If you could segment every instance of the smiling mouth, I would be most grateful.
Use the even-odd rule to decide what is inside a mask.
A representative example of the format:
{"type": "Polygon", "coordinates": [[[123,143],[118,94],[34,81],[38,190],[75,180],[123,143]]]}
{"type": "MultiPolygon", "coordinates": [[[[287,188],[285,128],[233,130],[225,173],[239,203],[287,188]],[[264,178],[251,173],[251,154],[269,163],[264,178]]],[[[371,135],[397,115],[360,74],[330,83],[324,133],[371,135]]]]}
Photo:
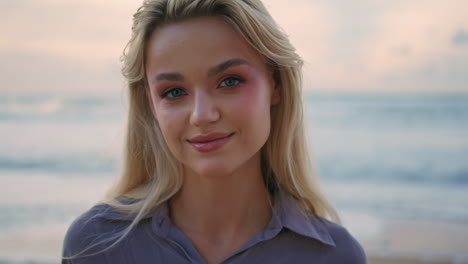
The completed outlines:
{"type": "Polygon", "coordinates": [[[220,148],[226,144],[232,137],[234,133],[229,134],[219,133],[213,133],[211,134],[205,135],[201,135],[193,138],[187,141],[193,148],[199,152],[209,152],[214,151],[220,148]]]}

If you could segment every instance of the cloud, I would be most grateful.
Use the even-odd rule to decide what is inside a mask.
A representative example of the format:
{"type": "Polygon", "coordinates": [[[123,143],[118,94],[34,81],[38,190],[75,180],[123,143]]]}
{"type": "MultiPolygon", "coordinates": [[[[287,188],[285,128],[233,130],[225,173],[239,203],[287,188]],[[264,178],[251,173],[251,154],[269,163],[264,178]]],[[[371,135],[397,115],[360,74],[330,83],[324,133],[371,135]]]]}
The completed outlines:
{"type": "Polygon", "coordinates": [[[118,61],[98,64],[86,64],[80,61],[75,61],[60,57],[56,57],[40,53],[24,52],[0,52],[0,73],[0,81],[2,84],[0,91],[15,94],[34,92],[40,93],[45,92],[76,93],[100,93],[112,91],[116,94],[120,93],[125,84],[119,72],[120,68],[118,61]]]}
{"type": "Polygon", "coordinates": [[[465,13],[458,10],[466,10],[468,7],[468,2],[448,1],[444,1],[444,5],[440,5],[440,1],[427,0],[422,6],[420,2],[414,1],[409,1],[405,2],[393,10],[383,15],[377,23],[380,32],[372,36],[364,43],[362,53],[365,57],[367,65],[369,71],[376,74],[384,73],[388,71],[402,71],[411,69],[418,67],[436,59],[439,59],[453,52],[453,47],[449,44],[455,27],[459,27],[459,23],[467,23],[468,21],[464,21],[465,13]],[[406,50],[410,50],[413,52],[401,54],[402,47],[406,50]]]}
{"type": "Polygon", "coordinates": [[[131,32],[131,14],[138,8],[136,3],[132,6],[123,1],[112,1],[112,5],[103,1],[82,1],[72,0],[68,1],[48,0],[39,1],[29,0],[19,0],[17,1],[5,1],[0,12],[0,30],[2,34],[0,38],[0,49],[5,50],[11,50],[41,53],[84,61],[106,60],[115,58],[120,55],[131,32]]]}
{"type": "MultiPolygon", "coordinates": [[[[442,91],[449,90],[466,91],[466,77],[468,73],[468,38],[466,13],[468,2],[463,0],[426,0],[422,3],[416,0],[377,1],[371,0],[344,1],[340,0],[298,0],[287,2],[280,0],[264,0],[265,4],[278,23],[290,37],[298,52],[305,59],[305,89],[320,91],[338,90],[353,91],[437,90],[442,91]]],[[[2,82],[17,79],[24,82],[8,82],[10,90],[38,89],[33,80],[39,80],[44,84],[42,89],[56,89],[60,87],[86,87],[90,83],[96,83],[95,89],[106,91],[112,90],[121,80],[118,71],[118,60],[131,32],[131,17],[142,1],[130,0],[69,0],[18,0],[0,2],[0,59],[6,63],[2,66],[2,82]],[[46,79],[60,72],[57,82],[46,79]],[[114,69],[110,75],[108,66],[114,69]],[[69,73],[63,73],[67,68],[69,73]]]]}
{"type": "Polygon", "coordinates": [[[463,29],[459,29],[454,35],[452,38],[452,42],[457,45],[468,45],[468,32],[464,32],[466,31],[463,29]]]}
{"type": "Polygon", "coordinates": [[[289,37],[291,42],[296,48],[298,53],[305,59],[307,63],[314,61],[322,61],[327,59],[332,52],[331,48],[328,44],[331,40],[333,31],[335,27],[333,10],[325,2],[304,0],[295,0],[290,4],[286,4],[284,0],[264,0],[265,4],[267,8],[272,16],[289,37]]]}
{"type": "MultiPolygon", "coordinates": [[[[334,26],[331,31],[324,35],[332,36],[321,40],[332,48],[331,55],[336,52],[337,56],[329,56],[306,71],[309,76],[309,87],[321,90],[333,89],[353,91],[365,90],[372,91],[394,91],[399,87],[415,91],[443,91],[448,90],[467,91],[466,85],[460,83],[446,82],[461,72],[468,75],[468,68],[457,60],[468,60],[468,48],[464,47],[453,47],[454,32],[461,28],[468,28],[468,21],[465,10],[468,10],[468,1],[448,0],[442,3],[437,0],[426,0],[423,5],[420,1],[411,0],[403,1],[386,1],[383,8],[376,5],[366,0],[356,0],[342,8],[337,7],[343,1],[328,1],[334,26]],[[432,83],[428,84],[427,80],[428,76],[422,74],[426,69],[431,68],[437,69],[438,74],[430,76],[432,83]],[[455,73],[445,70],[448,68],[454,69],[455,73]],[[449,64],[457,62],[456,65],[449,64]]],[[[464,35],[458,30],[457,41],[464,39],[464,35]]]]}
{"type": "Polygon", "coordinates": [[[101,0],[70,0],[66,1],[54,0],[18,0],[16,1],[1,1],[0,6],[0,59],[3,63],[0,66],[0,80],[2,84],[1,91],[16,93],[53,91],[77,93],[81,92],[90,93],[100,93],[110,91],[121,91],[123,82],[119,69],[119,58],[127,41],[130,37],[132,14],[137,9],[140,2],[120,0],[107,1],[101,0]]]}

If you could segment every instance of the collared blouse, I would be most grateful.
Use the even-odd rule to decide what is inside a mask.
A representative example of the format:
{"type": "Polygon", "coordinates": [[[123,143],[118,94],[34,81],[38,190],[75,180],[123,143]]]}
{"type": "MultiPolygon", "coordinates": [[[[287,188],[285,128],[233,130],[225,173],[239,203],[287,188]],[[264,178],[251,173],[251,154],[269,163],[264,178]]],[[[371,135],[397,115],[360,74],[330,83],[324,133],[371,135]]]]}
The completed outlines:
{"type": "MultiPolygon", "coordinates": [[[[121,241],[111,248],[105,249],[116,240],[106,241],[131,223],[132,218],[117,212],[107,205],[103,204],[96,205],[73,222],[66,234],[63,247],[63,256],[67,257],[82,252],[78,257],[70,259],[63,259],[61,264],[118,264],[199,263],[206,263],[197,251],[192,243],[171,221],[168,214],[168,207],[167,203],[159,207],[150,215],[145,218],[121,241]]],[[[357,241],[344,227],[303,211],[296,200],[283,191],[276,192],[272,218],[268,225],[260,232],[255,235],[244,245],[225,259],[222,263],[226,264],[243,263],[270,263],[359,264],[367,264],[365,254],[361,246],[357,241]]]]}

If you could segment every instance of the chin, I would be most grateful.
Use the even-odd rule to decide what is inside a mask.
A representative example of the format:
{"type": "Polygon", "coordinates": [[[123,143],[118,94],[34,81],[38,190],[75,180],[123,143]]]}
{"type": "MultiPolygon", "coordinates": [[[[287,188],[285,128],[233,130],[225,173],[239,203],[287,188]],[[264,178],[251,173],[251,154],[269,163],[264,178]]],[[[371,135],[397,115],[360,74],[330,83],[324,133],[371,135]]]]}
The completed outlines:
{"type": "Polygon", "coordinates": [[[198,164],[198,166],[194,167],[192,167],[192,170],[197,174],[204,177],[222,177],[224,176],[233,174],[234,170],[231,166],[226,166],[225,164],[221,164],[218,162],[219,163],[211,164],[198,164]]]}
{"type": "Polygon", "coordinates": [[[201,176],[209,178],[216,177],[222,177],[227,176],[233,174],[233,170],[230,170],[226,168],[209,168],[205,169],[202,169],[195,172],[201,176]]]}

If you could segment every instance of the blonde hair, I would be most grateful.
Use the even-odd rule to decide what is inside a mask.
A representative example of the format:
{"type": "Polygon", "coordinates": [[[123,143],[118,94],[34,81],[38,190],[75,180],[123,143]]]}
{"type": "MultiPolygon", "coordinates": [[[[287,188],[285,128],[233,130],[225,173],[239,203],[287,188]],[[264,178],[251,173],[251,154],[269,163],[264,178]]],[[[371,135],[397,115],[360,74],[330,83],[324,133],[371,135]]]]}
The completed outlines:
{"type": "Polygon", "coordinates": [[[146,46],[152,33],[157,27],[199,16],[218,16],[230,23],[265,60],[274,72],[275,80],[279,88],[281,102],[272,107],[270,136],[262,149],[262,166],[265,182],[269,185],[277,186],[292,195],[302,206],[304,210],[326,219],[339,222],[338,214],[327,201],[320,190],[317,177],[311,166],[305,138],[302,98],[302,60],[295,52],[287,37],[278,27],[260,0],[146,0],[134,15],[133,19],[132,36],[124,50],[122,72],[128,81],[129,101],[128,125],[123,173],[118,181],[108,194],[105,202],[119,212],[134,216],[133,222],[113,245],[122,239],[142,218],[151,213],[152,209],[167,201],[179,191],[183,182],[180,164],[168,149],[157,122],[151,112],[146,92],[147,84],[145,73],[146,46]],[[134,199],[135,203],[123,203],[120,197],[128,197],[134,199]]]}

